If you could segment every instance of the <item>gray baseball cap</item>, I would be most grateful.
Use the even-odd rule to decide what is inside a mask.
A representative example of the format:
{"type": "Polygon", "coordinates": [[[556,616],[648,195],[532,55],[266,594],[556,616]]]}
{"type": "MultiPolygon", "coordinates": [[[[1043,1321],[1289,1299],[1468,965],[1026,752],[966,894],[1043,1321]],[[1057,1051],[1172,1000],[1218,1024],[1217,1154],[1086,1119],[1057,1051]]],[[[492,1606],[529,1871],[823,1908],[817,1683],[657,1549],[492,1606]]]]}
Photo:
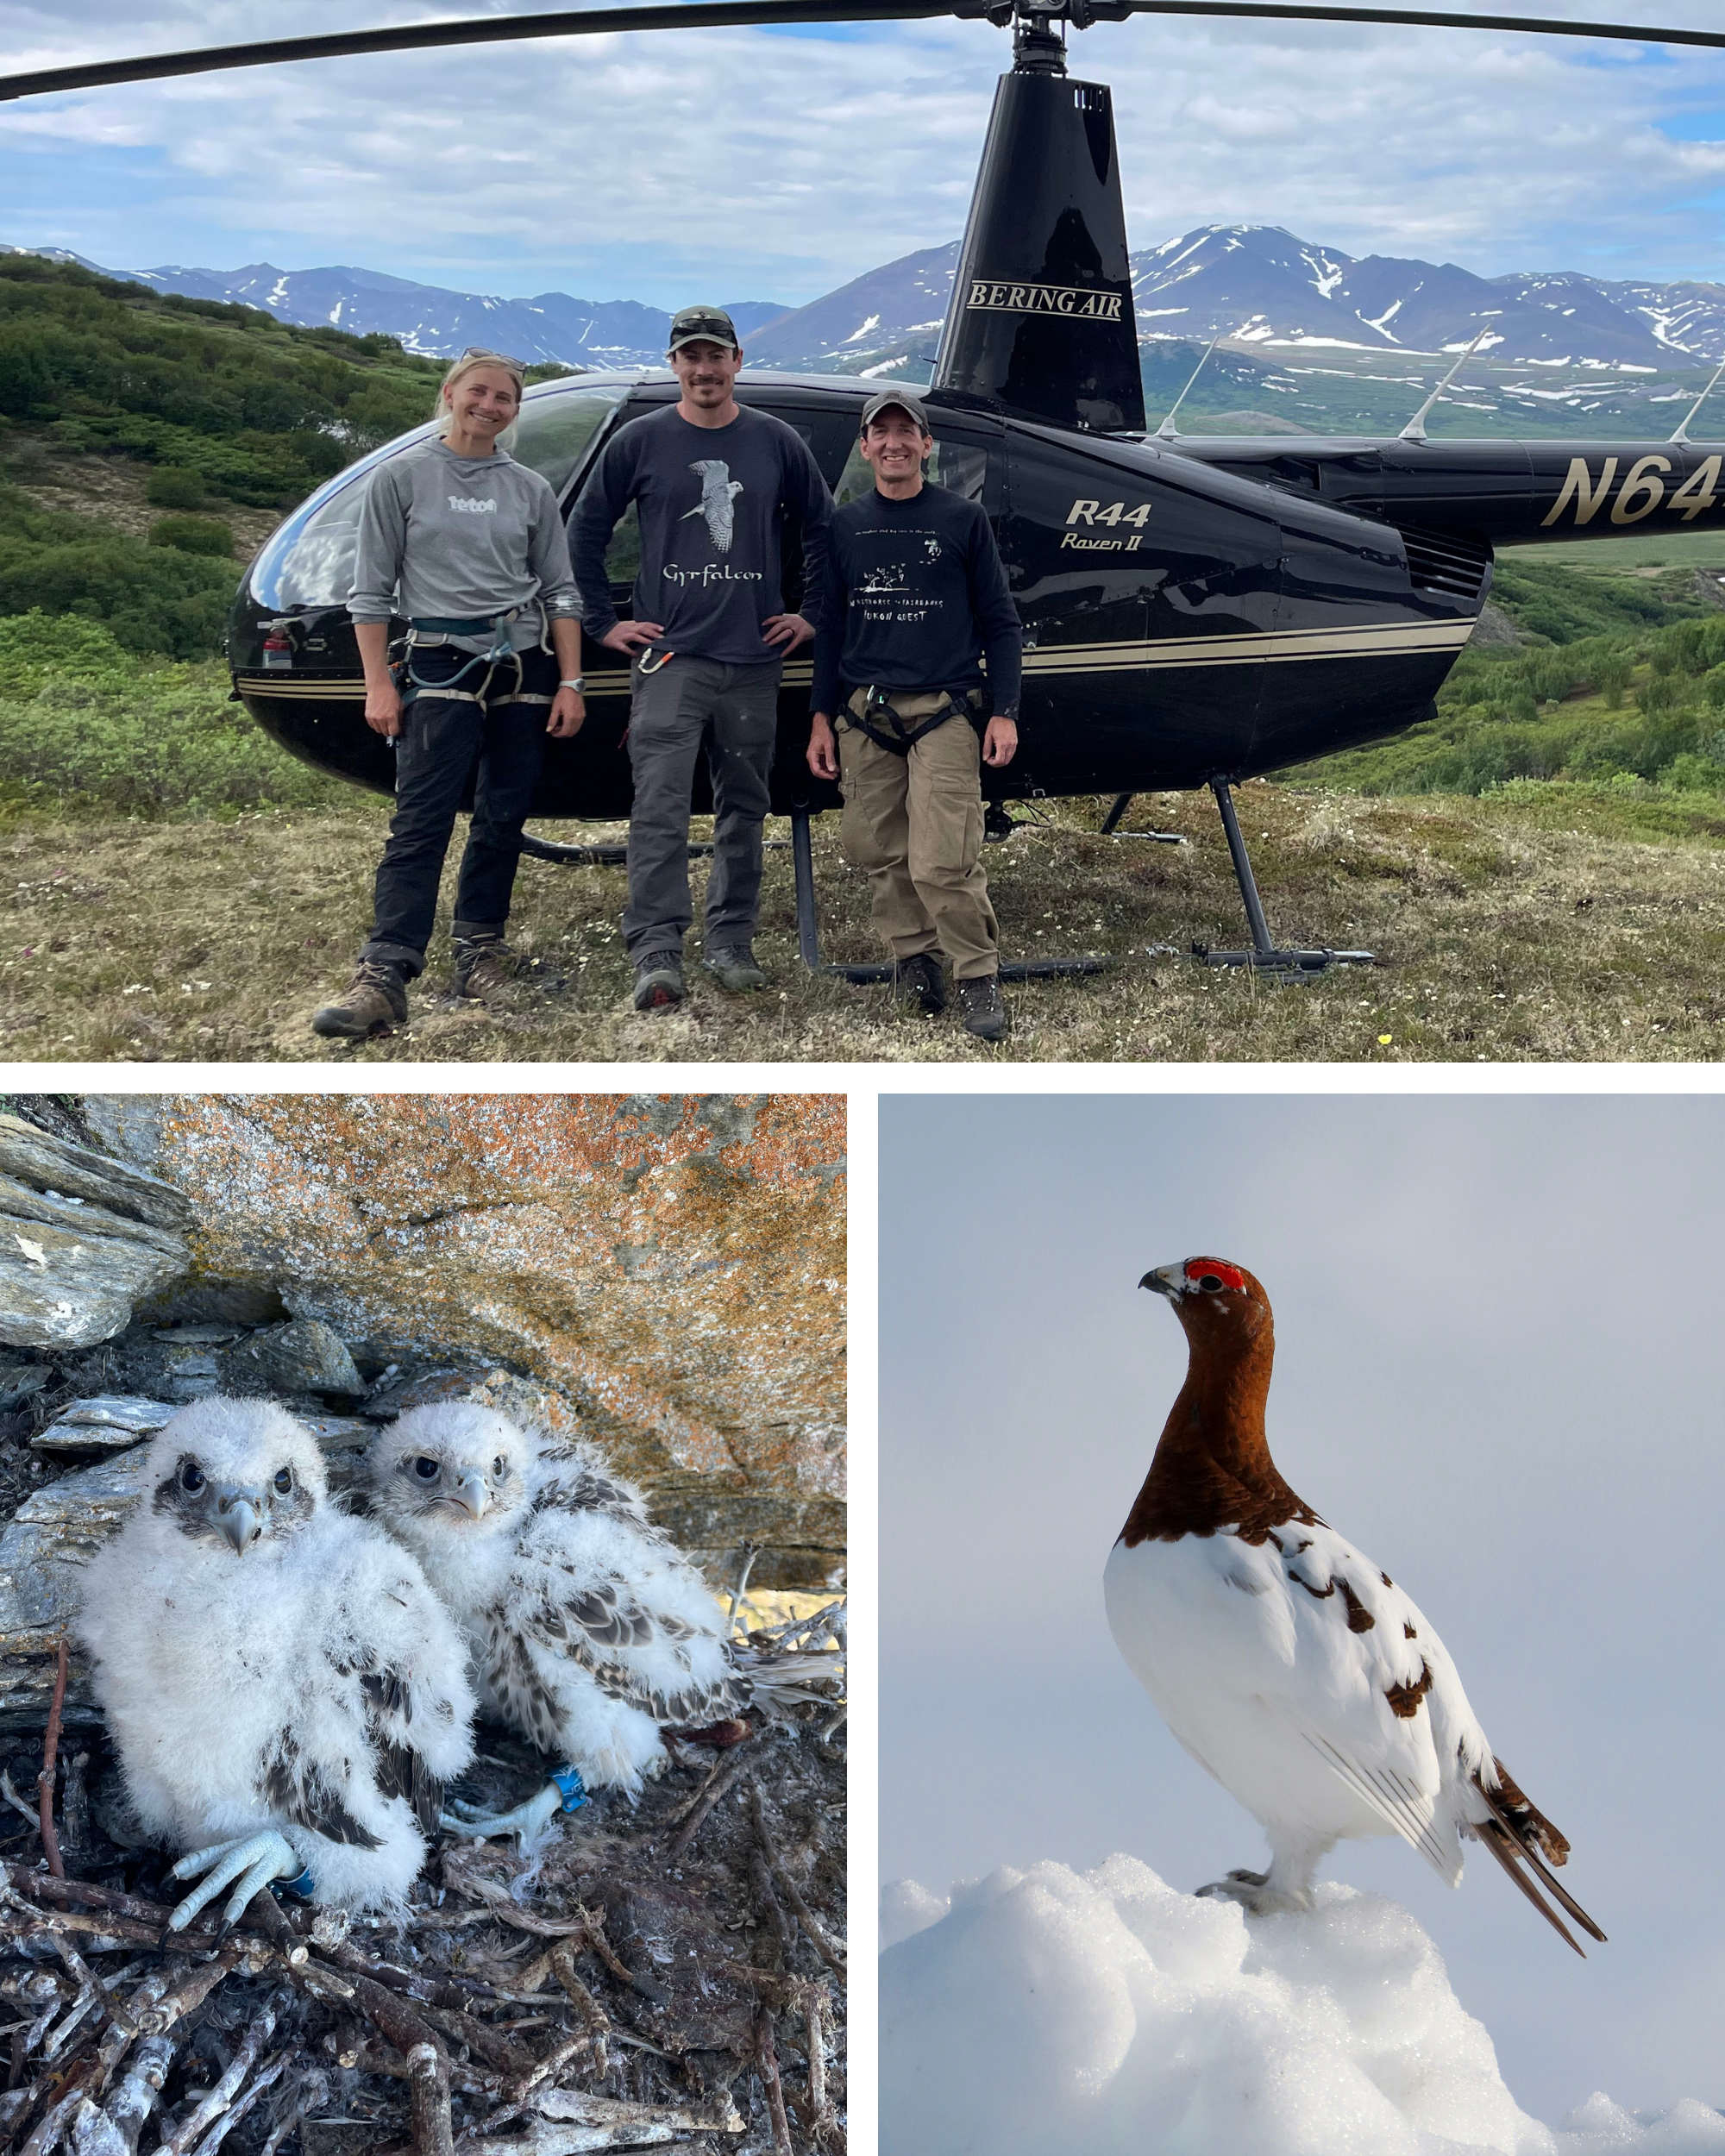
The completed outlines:
{"type": "Polygon", "coordinates": [[[693,342],[710,342],[732,349],[740,348],[740,341],[730,316],[720,307],[694,304],[678,311],[671,322],[668,348],[669,353],[693,342]]]}
{"type": "Polygon", "coordinates": [[[861,431],[866,431],[869,426],[885,411],[896,408],[905,412],[925,435],[931,432],[924,406],[916,396],[901,388],[889,388],[878,393],[865,404],[861,421],[861,431]]]}

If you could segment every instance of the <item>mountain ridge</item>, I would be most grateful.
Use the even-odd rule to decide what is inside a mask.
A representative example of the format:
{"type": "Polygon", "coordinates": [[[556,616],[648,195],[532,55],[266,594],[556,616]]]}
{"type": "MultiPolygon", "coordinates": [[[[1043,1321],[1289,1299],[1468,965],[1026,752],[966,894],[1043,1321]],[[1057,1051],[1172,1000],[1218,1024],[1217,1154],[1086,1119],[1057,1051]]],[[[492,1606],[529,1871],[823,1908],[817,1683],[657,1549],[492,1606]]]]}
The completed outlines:
{"type": "MultiPolygon", "coordinates": [[[[1668,371],[1725,356],[1725,284],[1697,279],[1603,280],[1571,272],[1531,271],[1485,279],[1457,265],[1380,254],[1354,257],[1272,225],[1203,225],[1131,256],[1140,344],[1224,339],[1230,346],[1272,353],[1431,355],[1464,348],[1480,332],[1479,359],[1532,368],[1579,368],[1632,374],[1668,371]]],[[[662,358],[670,314],[632,300],[595,300],[551,291],[518,300],[454,291],[351,265],[287,272],[261,262],[224,272],[172,264],[140,271],[114,271],[62,249],[7,247],[2,252],[38,254],[160,291],[264,308],[292,323],[395,335],[412,352],[444,357],[471,343],[489,343],[532,361],[583,367],[651,365],[662,358]]],[[[899,257],[800,307],[745,301],[731,306],[753,364],[772,368],[886,374],[933,360],[959,253],[957,241],[899,257]]]]}

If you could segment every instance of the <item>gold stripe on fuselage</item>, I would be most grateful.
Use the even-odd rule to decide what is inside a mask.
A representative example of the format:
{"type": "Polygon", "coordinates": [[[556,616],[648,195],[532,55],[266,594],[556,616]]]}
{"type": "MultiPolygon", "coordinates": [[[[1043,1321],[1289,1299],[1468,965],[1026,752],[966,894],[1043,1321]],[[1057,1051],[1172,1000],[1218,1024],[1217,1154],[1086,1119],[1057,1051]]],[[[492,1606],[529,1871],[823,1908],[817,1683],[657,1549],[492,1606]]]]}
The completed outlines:
{"type": "MultiPolygon", "coordinates": [[[[1244,632],[1188,638],[1059,645],[1025,650],[1023,665],[1026,676],[1179,669],[1218,666],[1371,657],[1459,650],[1468,642],[1476,623],[1470,619],[1365,624],[1354,627],[1244,632]]],[[[300,677],[276,673],[236,676],[242,694],[347,699],[363,695],[363,681],[357,678],[300,677]]],[[[627,694],[630,679],[625,671],[588,674],[587,693],[599,697],[627,694]]],[[[786,665],[781,681],[786,687],[807,687],[812,681],[812,662],[803,660],[786,665]]]]}

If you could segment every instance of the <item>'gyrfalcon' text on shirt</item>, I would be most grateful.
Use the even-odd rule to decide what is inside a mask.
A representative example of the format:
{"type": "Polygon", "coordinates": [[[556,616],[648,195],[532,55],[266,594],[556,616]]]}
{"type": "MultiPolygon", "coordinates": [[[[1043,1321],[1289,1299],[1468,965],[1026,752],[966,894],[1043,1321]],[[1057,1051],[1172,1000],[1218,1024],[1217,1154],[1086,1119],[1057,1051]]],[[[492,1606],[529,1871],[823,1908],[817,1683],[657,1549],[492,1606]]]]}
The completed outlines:
{"type": "Polygon", "coordinates": [[[892,498],[876,490],[835,511],[829,544],[827,577],[815,646],[812,710],[832,715],[851,689],[873,686],[889,692],[950,692],[958,696],[983,685],[982,656],[986,653],[990,711],[1015,718],[1020,686],[1022,630],[990,526],[981,505],[926,482],[913,498],[892,498]]]}
{"type": "Polygon", "coordinates": [[[633,592],[636,616],[664,627],[655,648],[729,664],[758,665],[776,655],[762,637],[762,623],[785,610],[781,584],[782,522],[787,516],[800,526],[806,592],[804,611],[812,621],[823,573],[831,498],[808,449],[794,429],[768,414],[744,408],[724,428],[698,428],[669,406],[624,425],[608,445],[570,523],[570,542],[587,635],[600,640],[616,625],[604,557],[614,527],[632,500],[638,508],[642,559],[633,592]]]}

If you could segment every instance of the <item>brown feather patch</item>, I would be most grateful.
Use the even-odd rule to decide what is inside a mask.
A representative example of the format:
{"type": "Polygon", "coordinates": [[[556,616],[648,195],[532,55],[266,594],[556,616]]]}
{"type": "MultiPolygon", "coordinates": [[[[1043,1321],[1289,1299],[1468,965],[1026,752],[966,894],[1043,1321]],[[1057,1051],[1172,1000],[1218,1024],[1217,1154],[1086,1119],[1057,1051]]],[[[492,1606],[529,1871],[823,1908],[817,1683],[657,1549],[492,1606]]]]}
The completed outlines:
{"type": "Polygon", "coordinates": [[[1414,1684],[1397,1684],[1386,1688],[1385,1696],[1393,1711],[1399,1718],[1411,1719],[1416,1715],[1421,1702],[1433,1684],[1433,1674],[1427,1664],[1422,1659],[1421,1678],[1414,1684]]]}

